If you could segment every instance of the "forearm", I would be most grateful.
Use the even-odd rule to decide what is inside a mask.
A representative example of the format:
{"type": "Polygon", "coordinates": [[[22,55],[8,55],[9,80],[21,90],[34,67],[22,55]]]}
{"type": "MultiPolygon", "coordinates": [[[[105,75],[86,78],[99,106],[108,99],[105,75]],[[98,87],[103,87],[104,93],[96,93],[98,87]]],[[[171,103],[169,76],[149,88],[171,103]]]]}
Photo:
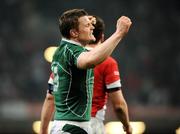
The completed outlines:
{"type": "Polygon", "coordinates": [[[121,90],[116,91],[111,93],[109,93],[109,96],[112,102],[113,106],[118,118],[122,123],[123,124],[123,128],[124,128],[127,134],[131,134],[132,133],[132,129],[130,125],[129,119],[128,108],[127,104],[124,98],[121,90]]]}
{"type": "Polygon", "coordinates": [[[115,48],[122,39],[122,34],[121,36],[115,33],[114,34],[101,44],[96,47],[90,51],[90,55],[92,55],[88,58],[91,58],[93,62],[94,65],[98,64],[98,63],[103,61],[105,59],[110,55],[111,55],[111,54],[115,48]]]}
{"type": "Polygon", "coordinates": [[[125,102],[124,104],[123,104],[120,106],[115,108],[115,111],[118,118],[122,123],[126,130],[127,129],[128,129],[130,125],[129,122],[128,110],[127,105],[125,102]]]}
{"type": "Polygon", "coordinates": [[[85,52],[80,54],[78,58],[77,63],[78,68],[85,69],[93,67],[98,64],[105,60],[112,52],[118,44],[128,32],[130,27],[132,23],[130,19],[129,18],[125,16],[121,16],[117,21],[116,28],[116,30],[114,34],[106,40],[106,41],[89,52],[85,52]]]}
{"type": "Polygon", "coordinates": [[[78,59],[78,66],[81,68],[87,68],[92,67],[102,62],[109,56],[110,56],[113,51],[118,44],[122,39],[123,35],[120,35],[116,33],[115,33],[110,37],[107,40],[101,44],[96,46],[95,48],[88,52],[84,53],[82,53],[78,59]]]}
{"type": "Polygon", "coordinates": [[[43,105],[42,111],[41,114],[41,121],[40,134],[47,134],[48,133],[48,129],[49,123],[51,120],[53,116],[54,112],[54,101],[52,100],[46,99],[43,105]]]}

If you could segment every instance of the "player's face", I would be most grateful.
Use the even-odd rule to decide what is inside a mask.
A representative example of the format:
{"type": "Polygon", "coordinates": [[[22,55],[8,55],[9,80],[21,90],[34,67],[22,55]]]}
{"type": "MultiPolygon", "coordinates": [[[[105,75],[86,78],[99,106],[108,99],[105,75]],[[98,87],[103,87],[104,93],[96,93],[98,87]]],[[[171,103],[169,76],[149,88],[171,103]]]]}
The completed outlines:
{"type": "Polygon", "coordinates": [[[78,21],[79,21],[78,37],[78,40],[81,42],[85,43],[89,43],[91,41],[95,41],[95,38],[93,34],[93,29],[94,29],[93,25],[92,25],[90,20],[89,20],[88,16],[82,16],[84,17],[80,17],[78,21]]]}

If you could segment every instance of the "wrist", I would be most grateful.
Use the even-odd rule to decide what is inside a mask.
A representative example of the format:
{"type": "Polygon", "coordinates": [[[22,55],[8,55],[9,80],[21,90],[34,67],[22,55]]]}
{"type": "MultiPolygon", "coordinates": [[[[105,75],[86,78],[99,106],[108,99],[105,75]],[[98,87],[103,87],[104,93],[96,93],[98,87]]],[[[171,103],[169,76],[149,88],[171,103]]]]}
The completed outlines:
{"type": "Polygon", "coordinates": [[[126,125],[128,126],[123,126],[124,131],[128,134],[132,134],[132,128],[130,124],[126,125]]]}
{"type": "Polygon", "coordinates": [[[122,39],[124,35],[122,32],[116,31],[114,34],[115,37],[119,39],[122,39]]]}
{"type": "Polygon", "coordinates": [[[123,127],[124,131],[125,131],[129,130],[130,126],[130,124],[126,124],[128,125],[123,125],[123,127]]]}

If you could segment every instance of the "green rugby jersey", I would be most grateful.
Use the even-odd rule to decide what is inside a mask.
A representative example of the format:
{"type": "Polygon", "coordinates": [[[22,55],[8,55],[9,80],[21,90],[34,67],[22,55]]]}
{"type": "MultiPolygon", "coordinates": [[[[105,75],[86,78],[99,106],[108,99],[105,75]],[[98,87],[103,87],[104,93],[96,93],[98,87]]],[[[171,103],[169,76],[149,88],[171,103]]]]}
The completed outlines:
{"type": "Polygon", "coordinates": [[[56,109],[54,119],[57,120],[62,120],[81,121],[86,121],[90,120],[91,114],[91,106],[92,100],[93,84],[94,80],[93,69],[78,69],[77,66],[77,59],[80,54],[85,51],[87,51],[86,49],[69,40],[62,39],[62,40],[53,57],[53,60],[51,66],[52,71],[54,74],[54,79],[53,83],[54,85],[53,89],[53,93],[55,100],[55,105],[56,109]]]}

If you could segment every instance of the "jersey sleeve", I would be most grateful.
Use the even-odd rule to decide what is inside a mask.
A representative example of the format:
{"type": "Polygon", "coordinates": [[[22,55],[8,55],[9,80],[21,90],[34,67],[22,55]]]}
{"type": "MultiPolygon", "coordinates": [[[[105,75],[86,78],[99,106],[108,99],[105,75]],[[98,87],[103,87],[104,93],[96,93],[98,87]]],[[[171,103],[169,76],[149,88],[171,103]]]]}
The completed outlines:
{"type": "Polygon", "coordinates": [[[51,73],[48,81],[48,91],[47,92],[51,94],[52,94],[53,90],[53,81],[54,77],[53,73],[51,73]]]}
{"type": "Polygon", "coordinates": [[[120,75],[117,63],[113,58],[109,58],[108,62],[107,62],[105,71],[104,73],[105,77],[105,81],[107,92],[113,91],[115,88],[119,88],[121,87],[120,76],[120,75]]]}
{"type": "Polygon", "coordinates": [[[69,53],[71,58],[73,59],[69,61],[71,61],[71,64],[73,64],[77,66],[77,60],[80,54],[83,52],[88,51],[86,49],[80,46],[73,46],[75,47],[67,48],[70,50],[67,50],[71,52],[69,53]]]}

